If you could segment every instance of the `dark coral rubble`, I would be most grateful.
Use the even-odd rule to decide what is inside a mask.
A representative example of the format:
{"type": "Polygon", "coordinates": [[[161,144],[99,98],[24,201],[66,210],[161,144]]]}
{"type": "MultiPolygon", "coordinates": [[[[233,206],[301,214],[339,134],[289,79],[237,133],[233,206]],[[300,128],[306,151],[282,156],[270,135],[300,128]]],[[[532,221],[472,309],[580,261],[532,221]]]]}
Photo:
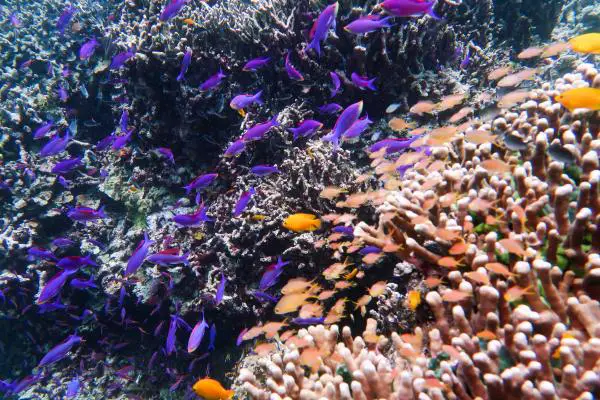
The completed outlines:
{"type": "MultiPolygon", "coordinates": [[[[445,346],[456,330],[443,330],[450,313],[463,331],[476,331],[482,324],[467,301],[461,302],[465,316],[443,307],[434,297],[438,290],[428,280],[437,260],[448,255],[450,240],[439,241],[426,228],[412,226],[406,210],[414,213],[432,193],[408,195],[429,179],[408,168],[403,169],[406,190],[375,179],[368,164],[381,168],[363,149],[381,139],[411,135],[383,118],[392,113],[411,127],[437,128],[464,101],[465,115],[481,115],[484,122],[472,122],[474,129],[490,129],[487,114],[495,118],[489,72],[516,56],[523,48],[549,41],[552,31],[560,40],[586,29],[589,18],[569,26],[571,3],[563,10],[563,2],[439,1],[433,9],[439,20],[427,15],[393,19],[393,27],[358,36],[343,29],[348,23],[382,7],[375,2],[340,2],[335,26],[323,41],[320,57],[307,48],[313,23],[327,5],[292,0],[187,2],[174,18],[162,21],[163,1],[13,1],[2,5],[0,115],[0,358],[0,391],[10,398],[58,398],[76,390],[81,398],[190,398],[193,381],[206,374],[227,383],[241,356],[251,350],[243,329],[280,323],[273,306],[286,282],[293,278],[312,279],[314,295],[336,280],[321,278],[328,265],[344,265],[333,296],[322,303],[337,321],[352,322],[355,333],[366,327],[365,340],[377,330],[405,348],[394,335],[440,324],[445,346]],[[361,102],[361,111],[375,121],[356,142],[343,141],[340,149],[328,138],[339,116],[318,111],[323,104],[338,103],[341,110],[361,102]],[[321,229],[296,232],[281,225],[289,215],[306,212],[323,218],[321,229]],[[454,93],[465,94],[457,104],[429,113],[415,113],[413,107],[420,99],[444,103],[454,93]],[[289,129],[310,118],[324,123],[313,137],[294,140],[289,129]],[[262,92],[262,100],[240,112],[229,106],[235,95],[262,92]],[[345,193],[375,193],[368,201],[331,199],[322,194],[333,187],[345,193]],[[209,323],[198,350],[187,352],[190,330],[202,321],[209,323]],[[278,258],[287,263],[271,288],[260,288],[260,282],[278,258]],[[238,141],[246,131],[270,120],[273,124],[262,139],[238,141]],[[268,64],[256,72],[242,71],[248,59],[270,56],[268,64]],[[215,174],[214,181],[187,194],[184,187],[205,174],[215,174]],[[220,71],[225,75],[213,90],[199,90],[199,85],[220,71]],[[375,80],[376,91],[358,87],[351,73],[375,80]],[[253,165],[277,166],[277,172],[264,177],[250,172],[253,165]],[[93,39],[99,41],[89,59],[80,55],[81,46],[93,39]],[[204,218],[197,226],[182,226],[173,216],[204,218]],[[331,71],[341,78],[341,92],[331,98],[331,71]],[[57,173],[57,164],[79,156],[73,170],[57,173]],[[381,256],[357,253],[366,244],[385,249],[381,256]],[[125,273],[136,253],[152,259],[125,273]],[[293,79],[283,59],[287,56],[304,80],[293,79]],[[236,203],[253,193],[240,215],[232,215],[236,203]],[[232,157],[227,149],[243,142],[244,150],[232,157]],[[369,287],[373,298],[367,305],[360,296],[369,287]],[[182,73],[184,54],[191,54],[190,66],[182,73]],[[36,138],[45,123],[51,128],[36,138]]],[[[542,88],[535,97],[493,121],[494,134],[513,133],[528,150],[520,155],[534,166],[514,169],[524,198],[553,211],[558,224],[542,219],[548,230],[524,241],[537,252],[545,239],[556,245],[554,228],[571,239],[547,259],[552,263],[571,258],[595,271],[595,260],[584,260],[583,246],[592,246],[586,236],[598,222],[581,210],[584,194],[596,189],[598,167],[590,154],[598,116],[574,114],[573,121],[547,98],[574,85],[597,85],[593,67],[585,64],[550,88],[550,76],[558,76],[548,61],[535,80],[542,88]],[[534,135],[552,126],[564,134],[545,143],[554,161],[540,161],[545,144],[534,135]],[[545,175],[557,192],[546,202],[535,179],[545,175]],[[577,210],[557,201],[556,194],[563,199],[580,196],[577,210]],[[555,161],[572,165],[561,177],[555,161]]],[[[493,153],[515,163],[505,150],[461,142],[454,150],[431,149],[431,159],[456,161],[464,154],[471,180],[455,181],[466,196],[489,198],[482,185],[506,188],[476,167],[493,153]]],[[[261,360],[277,384],[265,383],[257,370],[242,369],[237,383],[252,397],[264,398],[269,390],[282,394],[276,367],[261,360]]],[[[448,290],[484,293],[459,274],[448,274],[448,290]]],[[[593,297],[596,272],[573,284],[593,297]]],[[[325,335],[333,347],[337,327],[308,329],[315,338],[325,335]]],[[[594,304],[579,296],[577,304],[567,303],[577,317],[594,304]]],[[[580,367],[573,376],[585,378],[577,393],[588,391],[593,380],[580,367]]],[[[526,335],[523,318],[535,326],[535,317],[517,314],[512,322],[526,335]]],[[[364,347],[344,329],[343,340],[356,353],[364,347]]],[[[571,53],[555,61],[565,69],[579,62],[571,53]]],[[[420,364],[439,354],[415,347],[420,364]]],[[[300,319],[320,320],[309,305],[300,319]]],[[[448,223],[449,215],[436,215],[433,223],[448,223]]],[[[595,344],[584,335],[573,335],[586,346],[595,344]]],[[[270,342],[252,351],[264,356],[270,342]]],[[[444,172],[447,179],[455,179],[456,169],[444,172]]],[[[254,362],[253,355],[243,360],[243,368],[254,362]]],[[[283,353],[294,347],[288,342],[279,349],[283,353]]],[[[429,331],[431,347],[439,337],[429,331]]],[[[285,367],[272,353],[270,362],[285,367]]]]}

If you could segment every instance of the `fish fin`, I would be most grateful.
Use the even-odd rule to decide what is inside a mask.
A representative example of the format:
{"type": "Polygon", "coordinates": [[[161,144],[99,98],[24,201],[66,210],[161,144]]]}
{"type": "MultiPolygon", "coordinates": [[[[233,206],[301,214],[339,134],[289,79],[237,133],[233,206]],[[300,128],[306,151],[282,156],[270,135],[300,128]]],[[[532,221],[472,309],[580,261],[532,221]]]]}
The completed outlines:
{"type": "Polygon", "coordinates": [[[374,82],[376,79],[377,78],[372,78],[374,79],[369,80],[367,84],[367,87],[372,90],[374,91],[378,90],[377,89],[374,84],[374,82]]]}
{"type": "Polygon", "coordinates": [[[262,99],[262,97],[263,91],[261,90],[255,94],[254,99],[255,102],[261,105],[265,104],[264,103],[262,99]]]}
{"type": "Polygon", "coordinates": [[[189,265],[189,260],[188,258],[190,254],[189,250],[188,252],[184,253],[181,257],[183,261],[184,266],[185,265],[189,265]]]}
{"type": "Polygon", "coordinates": [[[390,23],[389,20],[393,17],[386,17],[380,20],[380,21],[384,27],[390,28],[395,24],[390,23]]]}
{"type": "Polygon", "coordinates": [[[239,109],[238,112],[239,115],[243,117],[245,117],[246,113],[243,109],[239,109]]]}
{"type": "Polygon", "coordinates": [[[314,36],[313,38],[309,44],[306,48],[306,50],[313,49],[317,54],[320,58],[321,52],[319,39],[318,41],[314,36]]]}
{"type": "Polygon", "coordinates": [[[434,5],[435,7],[435,2],[429,9],[427,12],[427,16],[428,15],[434,19],[437,20],[442,20],[442,18],[435,13],[433,9],[434,5]]]}
{"type": "Polygon", "coordinates": [[[274,115],[271,121],[273,126],[278,126],[281,124],[277,121],[279,114],[275,114],[275,117],[274,115]]]}
{"type": "Polygon", "coordinates": [[[102,218],[107,218],[107,217],[104,210],[105,206],[103,204],[97,211],[99,216],[102,218]]]}

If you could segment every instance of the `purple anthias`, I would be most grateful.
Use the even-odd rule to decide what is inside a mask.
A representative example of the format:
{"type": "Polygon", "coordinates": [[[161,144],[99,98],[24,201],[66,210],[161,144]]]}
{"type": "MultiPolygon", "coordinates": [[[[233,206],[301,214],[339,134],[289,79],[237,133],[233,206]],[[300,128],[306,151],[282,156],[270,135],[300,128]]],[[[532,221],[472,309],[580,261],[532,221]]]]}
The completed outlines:
{"type": "Polygon", "coordinates": [[[359,119],[352,124],[343,134],[343,140],[351,143],[359,140],[361,134],[371,125],[373,121],[369,119],[368,114],[363,118],[359,119]]]}
{"type": "Polygon", "coordinates": [[[76,289],[81,290],[85,290],[91,288],[97,288],[97,286],[94,282],[94,276],[89,276],[91,277],[87,280],[83,280],[78,278],[74,278],[70,283],[70,286],[76,289]]]}
{"type": "Polygon", "coordinates": [[[37,128],[34,132],[33,138],[36,140],[44,137],[50,132],[54,125],[54,121],[53,120],[49,120],[37,128]]]}
{"type": "Polygon", "coordinates": [[[318,121],[309,119],[302,121],[300,125],[295,128],[288,128],[293,134],[293,139],[294,141],[300,138],[304,138],[313,136],[318,130],[322,128],[323,124],[318,121]]]}
{"type": "Polygon", "coordinates": [[[28,248],[28,256],[32,259],[39,259],[51,261],[56,261],[57,257],[54,255],[52,251],[39,247],[35,247],[28,248]]]}
{"type": "Polygon", "coordinates": [[[243,341],[243,336],[247,333],[249,329],[248,328],[244,328],[238,335],[237,339],[236,340],[236,345],[239,346],[240,346],[243,341]]]}
{"type": "Polygon", "coordinates": [[[199,190],[203,189],[207,187],[214,182],[218,175],[217,173],[210,173],[208,174],[204,174],[197,177],[184,187],[186,190],[186,194],[188,194],[193,190],[199,190]]]}
{"type": "Polygon", "coordinates": [[[91,58],[95,51],[96,47],[97,47],[101,44],[94,38],[92,38],[92,39],[84,43],[80,48],[79,52],[79,56],[80,60],[87,60],[87,59],[91,58]]]}
{"type": "Polygon", "coordinates": [[[149,249],[155,242],[149,239],[148,234],[144,231],[144,239],[142,239],[132,254],[128,261],[125,271],[125,276],[130,275],[136,272],[143,263],[148,253],[149,249]]]}
{"type": "Polygon", "coordinates": [[[50,141],[45,144],[40,151],[40,157],[46,157],[56,155],[64,151],[68,145],[70,140],[70,133],[68,129],[67,129],[63,138],[58,135],[51,138],[50,141]]]}
{"type": "Polygon", "coordinates": [[[135,48],[134,50],[133,48],[126,51],[117,54],[112,58],[111,63],[109,67],[112,70],[118,69],[122,67],[127,61],[135,56],[135,48]]]}
{"type": "Polygon", "coordinates": [[[359,117],[362,112],[363,106],[363,101],[360,101],[349,106],[341,113],[336,122],[331,132],[327,135],[323,137],[323,140],[331,142],[336,149],[339,145],[339,142],[342,136],[356,121],[359,117]]]}
{"type": "Polygon", "coordinates": [[[38,305],[43,304],[47,302],[53,298],[58,295],[70,275],[76,272],[76,270],[63,270],[52,277],[45,285],[41,290],[38,298],[36,302],[38,305]]]}
{"type": "Polygon", "coordinates": [[[259,57],[250,60],[246,63],[242,69],[244,70],[242,71],[256,71],[261,68],[265,66],[270,62],[271,58],[272,57],[259,57]]]}
{"type": "Polygon", "coordinates": [[[82,267],[87,266],[98,266],[98,264],[91,258],[91,254],[87,256],[67,256],[62,258],[57,262],[56,266],[64,270],[77,270],[82,267]]]}
{"type": "Polygon", "coordinates": [[[295,325],[314,325],[323,324],[325,320],[325,317],[318,317],[304,318],[296,317],[298,318],[293,318],[290,322],[295,325]]]}
{"type": "Polygon", "coordinates": [[[198,88],[202,91],[208,91],[213,89],[217,87],[226,76],[222,71],[221,69],[217,73],[213,75],[203,82],[198,88]]]}
{"type": "Polygon", "coordinates": [[[214,351],[215,349],[215,343],[217,332],[216,325],[214,322],[211,326],[209,336],[209,344],[207,350],[210,351],[214,351]]]}
{"type": "Polygon", "coordinates": [[[283,271],[283,267],[289,264],[291,262],[287,261],[286,262],[282,261],[281,257],[279,257],[276,263],[267,266],[261,278],[259,285],[259,290],[263,291],[268,289],[276,283],[278,278],[283,271]]]}
{"type": "Polygon", "coordinates": [[[80,157],[75,157],[69,159],[58,162],[51,170],[52,173],[57,174],[65,174],[72,171],[74,169],[80,165],[82,158],[80,157]]]}
{"type": "Polygon", "coordinates": [[[353,72],[351,75],[351,79],[354,84],[361,89],[369,89],[374,91],[378,90],[377,89],[374,84],[375,79],[377,78],[373,78],[369,79],[368,77],[361,76],[356,73],[353,72]]]}
{"type": "Polygon", "coordinates": [[[194,327],[191,332],[188,340],[187,349],[188,353],[194,352],[200,345],[205,333],[206,329],[208,325],[205,320],[204,311],[202,313],[202,318],[194,327]]]}
{"type": "Polygon", "coordinates": [[[336,114],[342,110],[343,108],[342,106],[336,103],[329,103],[323,105],[318,108],[318,111],[323,114],[336,114]]]}
{"type": "Polygon", "coordinates": [[[216,293],[215,298],[215,302],[217,305],[220,304],[223,298],[227,281],[227,280],[223,273],[221,273],[221,278],[219,284],[218,284],[216,293]]]}
{"type": "Polygon", "coordinates": [[[187,328],[190,328],[188,324],[180,317],[177,315],[171,315],[171,319],[167,336],[166,345],[166,351],[167,355],[172,354],[175,350],[176,332],[178,325],[182,325],[187,328]]]}
{"type": "Polygon", "coordinates": [[[53,240],[52,243],[55,246],[61,248],[73,246],[76,243],[72,240],[67,238],[61,237],[60,237],[53,240]]]}
{"type": "Polygon", "coordinates": [[[388,28],[392,26],[389,21],[392,17],[388,17],[379,19],[368,16],[366,17],[362,17],[350,23],[344,27],[344,30],[356,34],[362,34],[372,32],[384,28],[388,28]]]}
{"type": "Polygon", "coordinates": [[[251,186],[248,191],[244,191],[241,195],[236,204],[233,211],[233,217],[237,217],[241,215],[246,208],[250,201],[253,195],[257,194],[256,193],[255,189],[251,186]]]}
{"type": "Polygon", "coordinates": [[[113,150],[117,150],[121,149],[127,145],[131,140],[133,132],[134,132],[135,128],[131,128],[131,129],[127,131],[124,135],[115,136],[111,146],[113,150]]]}
{"type": "Polygon", "coordinates": [[[40,361],[37,367],[40,368],[51,364],[59,361],[66,357],[68,353],[74,346],[82,341],[82,337],[75,335],[71,335],[63,342],[52,348],[40,361]]]}
{"type": "Polygon", "coordinates": [[[383,148],[386,148],[386,154],[390,154],[402,151],[408,149],[412,143],[421,138],[421,136],[419,135],[408,139],[400,138],[390,138],[379,141],[369,147],[368,152],[376,152],[383,148]]]}
{"type": "Polygon", "coordinates": [[[67,189],[71,188],[72,184],[72,181],[66,179],[61,175],[58,176],[58,181],[60,185],[67,189]]]}
{"type": "Polygon", "coordinates": [[[176,79],[178,81],[179,81],[183,80],[186,72],[191,62],[192,56],[192,50],[188,48],[185,53],[183,57],[180,72],[176,79]]]}
{"type": "Polygon", "coordinates": [[[79,391],[80,386],[80,382],[78,377],[74,377],[67,385],[66,398],[69,399],[76,397],[79,391]]]}
{"type": "Polygon", "coordinates": [[[336,226],[332,228],[332,231],[338,233],[342,233],[345,235],[349,236],[353,236],[354,228],[351,226],[345,226],[341,225],[343,226],[336,226]]]}
{"type": "Polygon", "coordinates": [[[254,94],[241,94],[236,96],[232,99],[230,103],[230,107],[235,110],[242,110],[254,104],[258,104],[263,105],[262,96],[262,90],[254,94]]]}
{"type": "Polygon", "coordinates": [[[293,66],[290,60],[290,52],[288,51],[285,58],[285,67],[287,74],[290,79],[299,81],[303,81],[304,79],[303,75],[293,66]]]}
{"type": "Polygon", "coordinates": [[[249,141],[260,140],[268,133],[270,129],[276,126],[281,125],[277,121],[278,115],[275,115],[272,119],[268,121],[263,123],[257,124],[250,128],[242,135],[242,139],[247,142],[249,141]]]}
{"type": "Polygon", "coordinates": [[[71,5],[69,5],[69,6],[65,8],[59,17],[56,26],[61,35],[63,35],[66,28],[75,13],[76,9],[71,5]]]}
{"type": "Polygon", "coordinates": [[[156,153],[157,153],[161,155],[167,159],[171,164],[175,164],[174,156],[172,150],[169,148],[164,147],[160,147],[155,149],[156,153]]]}
{"type": "Polygon", "coordinates": [[[279,299],[279,297],[273,296],[269,294],[262,291],[254,291],[250,293],[260,301],[264,303],[276,303],[279,299]]]}
{"type": "Polygon", "coordinates": [[[331,72],[329,73],[333,84],[333,89],[330,89],[330,97],[332,98],[336,96],[340,91],[341,85],[341,80],[339,76],[336,72],[331,72]]]}
{"type": "Polygon", "coordinates": [[[427,14],[436,19],[440,18],[434,13],[433,8],[436,4],[436,0],[429,1],[409,0],[386,0],[379,4],[383,9],[393,16],[402,17],[419,16],[427,14]]]}
{"type": "Polygon", "coordinates": [[[265,165],[256,165],[250,169],[250,172],[255,175],[261,177],[267,176],[273,174],[280,173],[280,171],[277,166],[265,165]]]}
{"type": "Polygon", "coordinates": [[[184,6],[190,0],[170,0],[172,1],[166,0],[169,1],[161,13],[159,17],[160,21],[166,21],[172,18],[178,14],[184,6]]]}
{"type": "Polygon", "coordinates": [[[226,150],[224,154],[225,157],[233,157],[238,155],[244,151],[245,149],[245,141],[242,139],[238,139],[230,144],[226,150]]]}
{"type": "Polygon", "coordinates": [[[62,84],[59,83],[58,86],[57,90],[57,94],[61,102],[65,103],[68,99],[68,93],[62,84]]]}
{"type": "Polygon", "coordinates": [[[113,133],[100,140],[95,146],[94,149],[97,151],[101,151],[106,149],[111,146],[114,141],[115,141],[116,137],[116,136],[113,131],[113,133]]]}
{"type": "Polygon", "coordinates": [[[335,30],[336,25],[336,21],[335,21],[339,7],[337,2],[326,7],[317,18],[314,24],[314,33],[311,42],[307,45],[306,50],[313,49],[319,57],[321,53],[321,48],[320,46],[322,41],[326,40],[329,30],[331,29],[335,30]]]}
{"type": "Polygon", "coordinates": [[[185,227],[197,227],[201,225],[206,222],[210,222],[214,220],[207,216],[207,208],[202,204],[197,211],[191,214],[179,214],[172,217],[173,221],[179,225],[185,227]]]}
{"type": "Polygon", "coordinates": [[[163,266],[175,265],[180,264],[189,265],[188,255],[191,253],[187,252],[182,255],[179,255],[179,251],[177,248],[177,254],[172,253],[168,250],[157,253],[152,254],[147,257],[147,261],[163,266]]]}
{"type": "Polygon", "coordinates": [[[9,16],[9,20],[12,25],[17,28],[21,26],[21,22],[14,11],[9,16]]]}
{"type": "Polygon", "coordinates": [[[460,66],[461,69],[465,69],[469,66],[470,62],[470,47],[467,47],[463,60],[461,61],[460,66]]]}
{"type": "Polygon", "coordinates": [[[101,206],[96,210],[92,208],[83,206],[76,206],[69,209],[66,214],[69,218],[75,221],[80,222],[87,222],[107,218],[107,217],[104,211],[104,206],[101,206]]]}
{"type": "Polygon", "coordinates": [[[123,109],[122,112],[119,123],[119,126],[122,133],[126,133],[127,131],[129,119],[129,114],[127,109],[123,109]]]}

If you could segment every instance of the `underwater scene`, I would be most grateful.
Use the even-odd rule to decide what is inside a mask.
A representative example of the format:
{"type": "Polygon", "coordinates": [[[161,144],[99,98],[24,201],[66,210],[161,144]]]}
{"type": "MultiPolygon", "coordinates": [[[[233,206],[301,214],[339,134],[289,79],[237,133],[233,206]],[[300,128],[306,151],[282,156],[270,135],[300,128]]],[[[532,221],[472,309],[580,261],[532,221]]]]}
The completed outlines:
{"type": "Polygon", "coordinates": [[[600,396],[600,3],[596,0],[154,0],[0,0],[0,399],[261,400],[595,400],[600,396]]]}

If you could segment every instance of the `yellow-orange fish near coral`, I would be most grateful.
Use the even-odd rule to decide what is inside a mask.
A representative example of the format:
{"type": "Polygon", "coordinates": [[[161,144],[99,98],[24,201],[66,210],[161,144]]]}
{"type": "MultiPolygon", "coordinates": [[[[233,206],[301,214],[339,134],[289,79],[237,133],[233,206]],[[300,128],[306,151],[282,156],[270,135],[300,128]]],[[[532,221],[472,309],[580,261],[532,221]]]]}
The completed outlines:
{"type": "Polygon", "coordinates": [[[569,45],[570,43],[572,49],[577,52],[582,53],[600,54],[600,33],[590,33],[575,37],[569,40],[569,45]]]}
{"type": "Polygon", "coordinates": [[[193,390],[197,395],[202,397],[206,400],[228,400],[233,396],[234,392],[233,390],[228,390],[223,387],[219,381],[209,378],[202,378],[197,381],[193,386],[193,390]]]}
{"type": "Polygon", "coordinates": [[[595,111],[600,110],[600,89],[585,87],[583,88],[577,88],[568,90],[556,96],[555,99],[557,101],[571,112],[579,108],[586,108],[595,111]]]}
{"type": "Polygon", "coordinates": [[[288,216],[283,222],[283,227],[295,232],[313,231],[319,229],[321,226],[321,222],[315,215],[311,214],[302,213],[298,213],[288,216]]]}

